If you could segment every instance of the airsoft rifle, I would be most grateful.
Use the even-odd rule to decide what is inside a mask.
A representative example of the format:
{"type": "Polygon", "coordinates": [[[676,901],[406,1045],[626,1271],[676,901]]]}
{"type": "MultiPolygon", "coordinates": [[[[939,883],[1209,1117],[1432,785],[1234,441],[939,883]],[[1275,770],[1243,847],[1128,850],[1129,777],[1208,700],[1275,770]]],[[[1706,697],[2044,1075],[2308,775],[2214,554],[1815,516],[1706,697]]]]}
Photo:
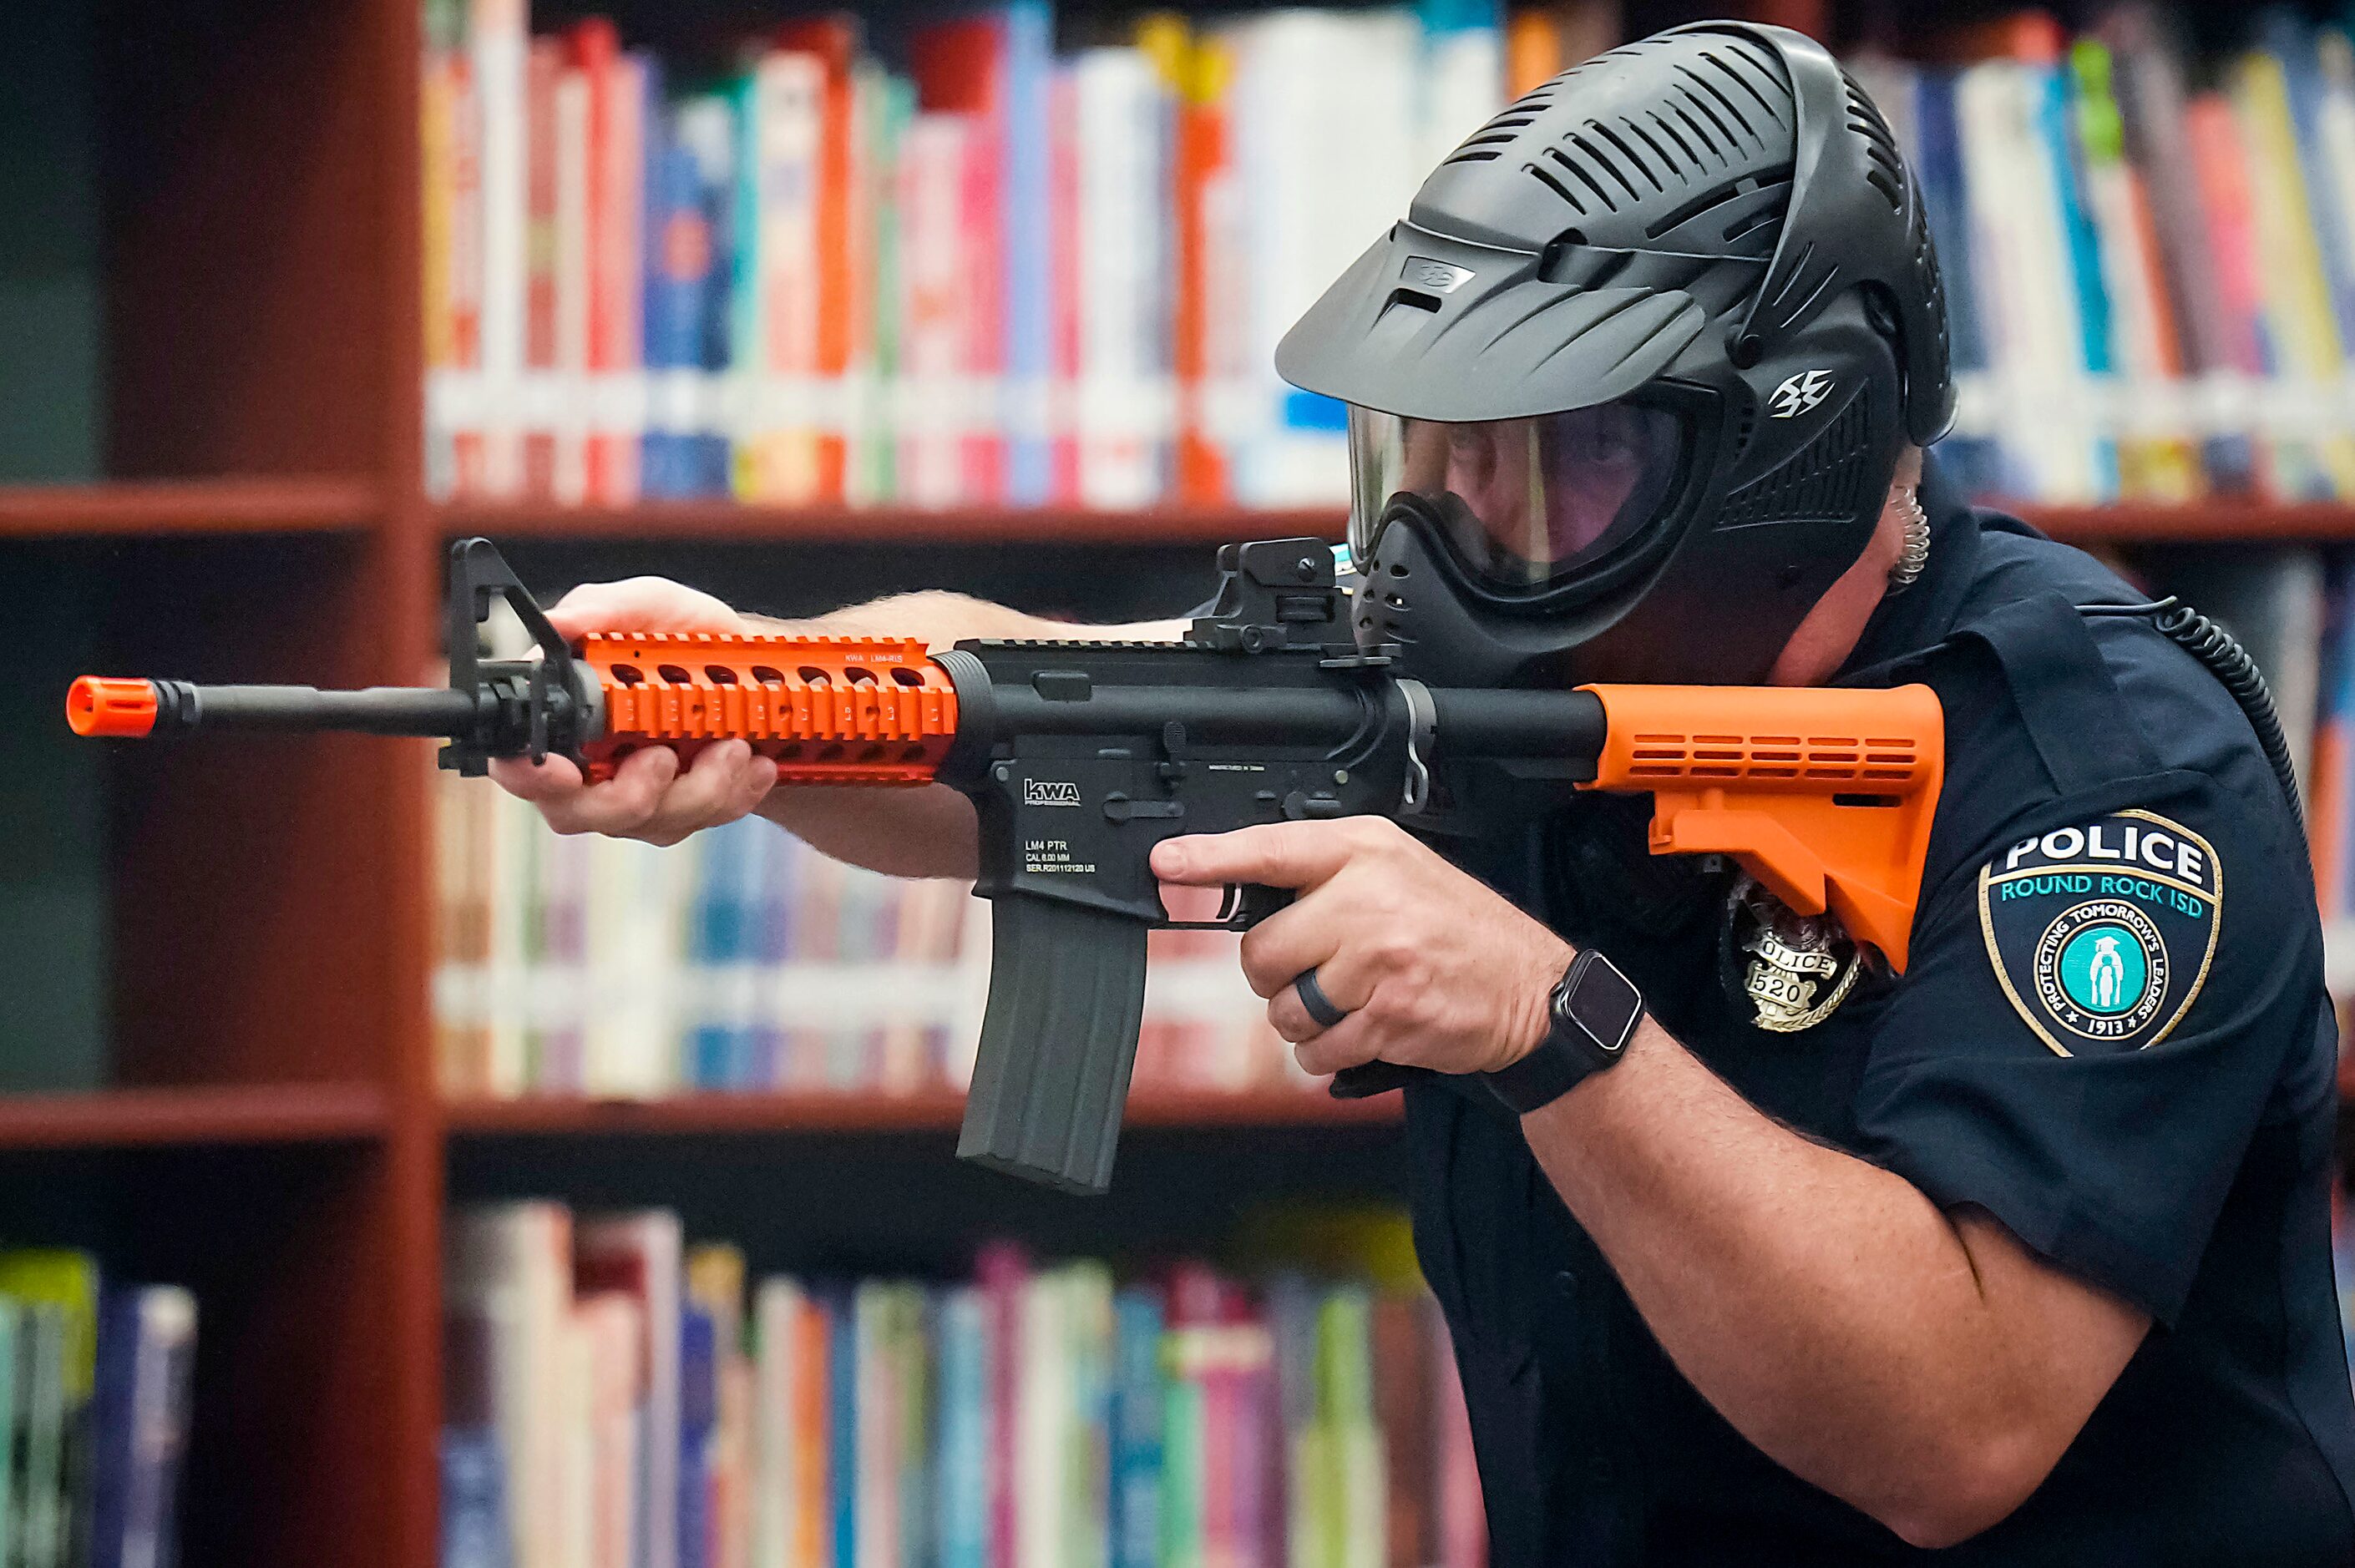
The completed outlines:
{"type": "MultiPolygon", "coordinates": [[[[1455,690],[1413,680],[1401,649],[1360,650],[1329,546],[1309,538],[1226,546],[1219,599],[1178,643],[975,640],[934,655],[918,640],[606,632],[564,640],[488,541],[453,546],[445,612],[449,687],[346,690],[82,677],[69,690],[69,722],[82,736],[156,736],[202,728],[346,731],[445,738],[441,765],[479,776],[492,758],[566,755],[598,779],[634,748],[666,745],[686,759],[704,745],[738,737],[777,761],[781,784],[893,787],[944,782],[974,800],[981,827],[977,894],[995,902],[992,975],[959,1154],[1072,1192],[1102,1192],[1108,1184],[1141,1021],[1147,928],[1170,925],[1147,855],[1161,838],[1277,821],[1381,813],[1437,842],[1476,823],[1549,810],[1582,789],[1651,793],[1654,853],[1728,854],[1799,915],[1829,914],[1901,971],[1943,769],[1943,714],[1932,691],[1596,685],[1572,690],[1455,690]],[[484,661],[476,644],[495,597],[506,599],[537,644],[537,658],[484,661]]],[[[1288,892],[1233,887],[1212,927],[1242,929],[1282,905],[1288,892]]],[[[1362,1072],[1336,1081],[1336,1093],[1373,1092],[1396,1079],[1362,1072]]]]}

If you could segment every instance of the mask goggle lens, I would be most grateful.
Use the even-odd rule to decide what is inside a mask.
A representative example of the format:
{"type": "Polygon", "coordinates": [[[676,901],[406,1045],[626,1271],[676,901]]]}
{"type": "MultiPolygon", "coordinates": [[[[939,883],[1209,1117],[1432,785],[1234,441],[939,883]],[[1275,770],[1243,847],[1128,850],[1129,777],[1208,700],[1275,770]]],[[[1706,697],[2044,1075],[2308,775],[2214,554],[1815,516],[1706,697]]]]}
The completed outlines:
{"type": "Polygon", "coordinates": [[[1363,568],[1390,501],[1402,493],[1418,497],[1439,521],[1451,551],[1473,576],[1498,588],[1531,588],[1554,583],[1604,556],[1654,520],[1669,499],[1683,456],[1687,429],[1678,414],[1657,406],[1623,401],[1534,418],[1468,422],[1415,420],[1354,407],[1349,409],[1352,501],[1348,536],[1353,560],[1363,568]]]}

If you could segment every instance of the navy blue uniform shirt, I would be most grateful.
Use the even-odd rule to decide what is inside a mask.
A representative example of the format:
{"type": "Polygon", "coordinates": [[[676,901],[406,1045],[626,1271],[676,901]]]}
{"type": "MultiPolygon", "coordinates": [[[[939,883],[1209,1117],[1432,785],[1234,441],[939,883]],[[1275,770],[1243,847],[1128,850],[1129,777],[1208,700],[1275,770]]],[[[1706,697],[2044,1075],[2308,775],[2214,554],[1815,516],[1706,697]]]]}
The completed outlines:
{"type": "MultiPolygon", "coordinates": [[[[2355,1416],[2327,1234],[2336,1052],[2307,850],[2247,721],[2214,676],[2142,620],[2080,618],[2072,605],[2142,597],[2087,556],[1948,497],[1934,471],[1923,487],[1934,540],[1923,580],[1882,604],[1843,679],[1862,685],[1926,681],[1945,704],[1947,764],[1905,974],[1868,980],[1830,1019],[1797,1035],[1764,1033],[1721,980],[1726,874],[1643,853],[1646,800],[1604,801],[1467,853],[1465,864],[1575,942],[1598,947],[1639,983],[1658,1022],[1763,1112],[1905,1177],[1942,1206],[1984,1208],[2043,1259],[2148,1311],[2154,1327],[2049,1478],[2013,1515],[1938,1559],[1957,1563],[2336,1563],[2355,1562],[2355,1416]]],[[[1923,1557],[1872,1520],[1786,1472],[1736,1433],[1674,1368],[1501,1110],[1436,1083],[1407,1091],[1418,1251],[1455,1335],[1499,1564],[1882,1563],[1923,1557]]]]}

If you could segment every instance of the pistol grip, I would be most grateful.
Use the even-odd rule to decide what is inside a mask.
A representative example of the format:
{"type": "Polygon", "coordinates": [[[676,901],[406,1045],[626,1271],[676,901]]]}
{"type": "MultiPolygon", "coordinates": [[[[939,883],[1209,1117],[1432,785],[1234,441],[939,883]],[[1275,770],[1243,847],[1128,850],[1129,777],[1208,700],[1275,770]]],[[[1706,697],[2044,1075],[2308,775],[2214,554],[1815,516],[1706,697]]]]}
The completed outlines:
{"type": "Polygon", "coordinates": [[[1414,1083],[1435,1079],[1439,1075],[1424,1068],[1376,1060],[1337,1071],[1328,1084],[1328,1093],[1331,1098],[1347,1101],[1368,1098],[1404,1088],[1414,1083]]]}
{"type": "Polygon", "coordinates": [[[1146,925],[1137,918],[1019,894],[1005,894],[994,899],[992,977],[957,1155],[984,1166],[1073,1193],[1100,1194],[1108,1189],[1138,1040],[1145,988],[1146,925]]]}

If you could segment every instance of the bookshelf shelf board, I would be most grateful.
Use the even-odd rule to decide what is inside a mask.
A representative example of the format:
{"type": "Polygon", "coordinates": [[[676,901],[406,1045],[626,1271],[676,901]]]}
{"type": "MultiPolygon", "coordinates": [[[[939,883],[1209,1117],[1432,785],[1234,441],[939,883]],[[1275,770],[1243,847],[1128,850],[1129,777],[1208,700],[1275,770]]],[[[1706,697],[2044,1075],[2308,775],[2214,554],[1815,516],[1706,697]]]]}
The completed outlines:
{"type": "Polygon", "coordinates": [[[438,512],[445,536],[481,534],[496,538],[692,540],[795,543],[988,543],[1165,545],[1310,535],[1339,540],[1346,520],[1339,510],[1254,511],[1223,506],[1167,506],[1135,511],[994,507],[929,510],[903,508],[784,507],[711,501],[652,501],[623,507],[579,506],[524,503],[447,505],[438,512]]]}
{"type": "Polygon", "coordinates": [[[361,1141],[379,1135],[389,1120],[387,1097],[378,1086],[360,1082],[111,1089],[80,1093],[37,1093],[0,1096],[0,1150],[172,1145],[204,1145],[361,1141]]]}
{"type": "Polygon", "coordinates": [[[213,479],[48,486],[0,485],[0,537],[194,535],[349,531],[369,526],[378,512],[380,497],[375,486],[363,479],[320,477],[213,479]]]}
{"type": "MultiPolygon", "coordinates": [[[[643,1101],[612,1101],[549,1097],[452,1101],[442,1107],[448,1129],[454,1137],[751,1133],[926,1132],[954,1130],[962,1123],[965,1097],[951,1092],[898,1096],[805,1092],[771,1094],[704,1094],[643,1101]]],[[[1126,1123],[1132,1127],[1209,1128],[1290,1126],[1385,1125],[1400,1118],[1395,1098],[1341,1103],[1308,1089],[1249,1092],[1139,1093],[1129,1103],[1126,1123]]]]}
{"type": "MultiPolygon", "coordinates": [[[[444,505],[438,511],[443,535],[589,541],[614,539],[828,543],[975,542],[1168,545],[1304,535],[1339,540],[1347,519],[1337,509],[1268,511],[1211,506],[1169,506],[1134,511],[991,507],[946,510],[780,507],[712,501],[654,501],[619,508],[528,503],[444,505]]],[[[2065,507],[1995,498],[1986,502],[2073,544],[2275,541],[2321,542],[2355,539],[2355,504],[2222,499],[2178,503],[2130,503],[2065,507]]]]}
{"type": "Polygon", "coordinates": [[[2089,506],[2055,506],[1993,500],[1986,504],[2016,514],[2055,537],[2073,544],[2246,543],[2316,543],[2355,539],[2355,505],[2339,503],[2277,503],[2248,499],[2219,499],[2181,503],[2123,503],[2089,506]]]}

